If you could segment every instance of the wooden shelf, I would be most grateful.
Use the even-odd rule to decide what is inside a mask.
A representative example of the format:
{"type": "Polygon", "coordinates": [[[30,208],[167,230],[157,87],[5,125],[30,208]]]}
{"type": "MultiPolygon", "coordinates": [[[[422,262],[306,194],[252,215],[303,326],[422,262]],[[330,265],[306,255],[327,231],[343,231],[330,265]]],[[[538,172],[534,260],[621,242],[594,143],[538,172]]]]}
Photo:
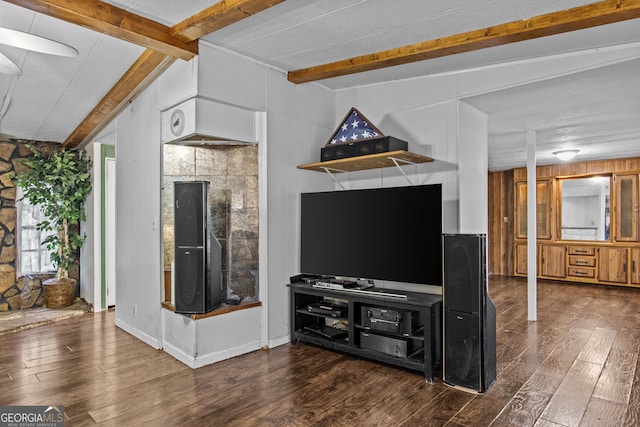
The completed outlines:
{"type": "Polygon", "coordinates": [[[322,172],[329,172],[333,173],[350,172],[395,166],[397,166],[393,159],[397,159],[399,165],[424,163],[434,161],[430,157],[408,152],[403,150],[365,155],[354,157],[313,163],[296,166],[299,169],[310,170],[322,172]]]}
{"type": "MultiPolygon", "coordinates": [[[[220,307],[212,311],[207,313],[195,314],[185,314],[185,316],[195,320],[211,317],[236,311],[247,309],[249,308],[261,306],[261,301],[244,301],[237,305],[231,305],[223,303],[220,307]]],[[[175,312],[175,307],[169,302],[162,302],[161,306],[165,309],[175,312]]]]}

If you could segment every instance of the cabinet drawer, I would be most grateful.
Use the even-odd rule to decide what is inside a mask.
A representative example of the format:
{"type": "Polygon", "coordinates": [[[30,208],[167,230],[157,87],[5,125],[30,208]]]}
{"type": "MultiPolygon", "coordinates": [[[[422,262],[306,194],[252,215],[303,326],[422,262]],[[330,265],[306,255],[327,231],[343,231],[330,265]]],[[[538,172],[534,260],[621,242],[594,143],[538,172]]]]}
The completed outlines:
{"type": "Polygon", "coordinates": [[[595,254],[595,247],[581,246],[568,246],[568,251],[570,255],[591,255],[591,256],[595,254]]]}
{"type": "Polygon", "coordinates": [[[571,276],[576,277],[595,278],[595,268],[585,268],[573,267],[569,267],[568,271],[568,275],[571,276]]]}
{"type": "Polygon", "coordinates": [[[569,265],[574,266],[595,267],[596,263],[596,258],[594,257],[580,256],[570,256],[569,259],[569,265]]]}

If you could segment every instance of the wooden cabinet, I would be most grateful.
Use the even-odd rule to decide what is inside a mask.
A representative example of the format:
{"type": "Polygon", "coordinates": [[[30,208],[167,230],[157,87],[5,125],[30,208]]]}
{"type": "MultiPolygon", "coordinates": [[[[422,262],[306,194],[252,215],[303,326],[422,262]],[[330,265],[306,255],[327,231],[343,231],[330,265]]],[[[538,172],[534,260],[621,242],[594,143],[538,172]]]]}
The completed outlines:
{"type": "Polygon", "coordinates": [[[527,244],[516,243],[515,246],[515,273],[519,275],[527,275],[528,269],[527,265],[528,251],[527,244]]]}
{"type": "Polygon", "coordinates": [[[627,282],[627,262],[628,252],[627,248],[608,248],[602,247],[598,249],[598,281],[626,284],[627,282]]]}
{"type": "Polygon", "coordinates": [[[635,285],[640,285],[640,248],[631,248],[630,251],[630,269],[629,273],[630,277],[630,284],[635,285]]]}
{"type": "MultiPolygon", "coordinates": [[[[640,157],[637,158],[536,167],[536,190],[537,278],[607,285],[640,287],[640,157]]],[[[508,199],[513,202],[513,222],[504,216],[504,211],[495,210],[495,224],[504,219],[505,226],[500,231],[504,229],[513,236],[513,275],[524,277],[528,276],[527,221],[527,168],[519,168],[513,170],[513,196],[508,199]]],[[[494,255],[504,255],[495,250],[494,255]]]]}
{"type": "MultiPolygon", "coordinates": [[[[537,252],[539,260],[537,267],[537,277],[549,279],[567,280],[577,282],[610,284],[630,286],[640,286],[640,248],[607,245],[547,244],[543,243],[537,246],[537,252]]],[[[528,254],[526,242],[515,243],[515,274],[519,276],[527,276],[528,254]]]]}
{"type": "Polygon", "coordinates": [[[614,176],[615,224],[615,232],[614,237],[616,241],[638,241],[638,212],[639,208],[638,183],[638,174],[619,174],[614,176]]]}
{"type": "Polygon", "coordinates": [[[589,246],[572,246],[568,246],[568,269],[567,276],[570,278],[578,278],[582,280],[587,279],[595,280],[596,274],[596,252],[595,247],[589,246]]]}
{"type": "Polygon", "coordinates": [[[542,244],[540,247],[540,262],[539,275],[546,277],[555,277],[562,278],[566,276],[566,245],[542,244]]]}
{"type": "MultiPolygon", "coordinates": [[[[551,233],[552,227],[551,223],[552,213],[552,181],[548,179],[537,180],[536,191],[536,233],[538,239],[551,239],[551,233]]],[[[527,182],[515,182],[515,228],[514,232],[516,238],[527,238],[527,182]]]]}

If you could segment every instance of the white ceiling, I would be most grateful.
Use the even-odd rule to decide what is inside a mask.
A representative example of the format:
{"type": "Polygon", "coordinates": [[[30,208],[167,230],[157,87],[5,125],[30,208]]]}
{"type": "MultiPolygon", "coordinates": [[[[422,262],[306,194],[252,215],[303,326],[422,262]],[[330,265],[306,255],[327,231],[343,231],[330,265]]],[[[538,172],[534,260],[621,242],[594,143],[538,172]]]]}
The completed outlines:
{"type": "MultiPolygon", "coordinates": [[[[580,149],[577,160],[640,156],[640,25],[637,19],[620,23],[363,73],[322,80],[316,83],[337,89],[432,74],[460,73],[470,69],[501,67],[507,62],[516,61],[534,66],[544,65],[554,69],[556,61],[601,57],[590,61],[591,66],[577,67],[573,73],[487,94],[480,94],[465,100],[489,115],[489,164],[491,171],[526,165],[524,131],[536,131],[539,164],[555,163],[551,152],[569,145],[580,149]]],[[[285,71],[289,71],[508,22],[591,3],[583,0],[461,0],[454,2],[431,0],[404,0],[400,3],[381,0],[286,0],[278,5],[204,37],[207,42],[232,50],[285,71]]],[[[0,51],[22,67],[24,74],[18,77],[0,76],[0,102],[9,95],[10,103],[5,115],[0,118],[0,133],[16,138],[63,142],[143,51],[141,47],[36,13],[5,2],[0,2],[0,26],[45,36],[74,46],[81,54],[76,58],[54,57],[0,45],[0,51]]],[[[137,0],[123,1],[108,0],[108,3],[170,26],[216,3],[212,1],[137,0]]]]}

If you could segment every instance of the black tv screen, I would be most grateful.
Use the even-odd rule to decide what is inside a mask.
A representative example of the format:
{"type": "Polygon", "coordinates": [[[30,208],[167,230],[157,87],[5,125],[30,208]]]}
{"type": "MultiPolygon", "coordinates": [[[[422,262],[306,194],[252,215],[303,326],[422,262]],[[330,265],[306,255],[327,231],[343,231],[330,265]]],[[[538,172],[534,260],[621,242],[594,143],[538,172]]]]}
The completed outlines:
{"type": "Polygon", "coordinates": [[[442,285],[442,184],[308,193],[301,194],[301,254],[300,267],[301,273],[367,279],[374,279],[421,284],[442,285]]]}

